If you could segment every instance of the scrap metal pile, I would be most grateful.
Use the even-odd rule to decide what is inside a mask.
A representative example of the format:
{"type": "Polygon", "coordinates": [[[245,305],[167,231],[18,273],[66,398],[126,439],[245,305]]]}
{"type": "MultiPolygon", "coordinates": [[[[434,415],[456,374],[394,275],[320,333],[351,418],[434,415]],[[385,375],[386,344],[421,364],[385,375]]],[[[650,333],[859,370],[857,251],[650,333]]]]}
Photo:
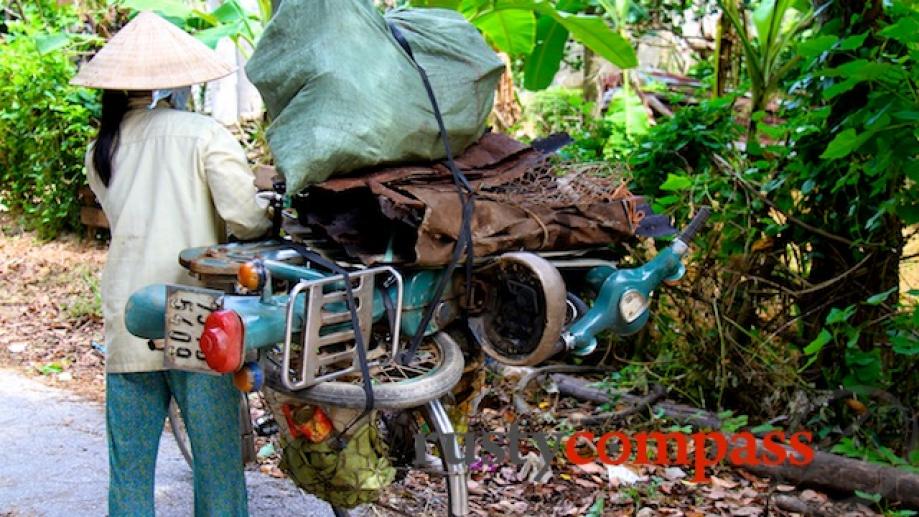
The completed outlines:
{"type": "MultiPolygon", "coordinates": [[[[513,250],[567,250],[607,245],[633,236],[648,226],[644,221],[648,208],[641,197],[630,193],[622,176],[608,164],[560,164],[552,154],[560,142],[547,141],[529,146],[502,134],[488,133],[455,160],[476,191],[475,208],[472,227],[475,256],[480,257],[513,250]]],[[[348,254],[367,264],[383,262],[434,266],[448,263],[461,229],[462,203],[448,169],[441,162],[377,169],[346,177],[336,177],[310,187],[294,200],[301,222],[343,246],[348,254]]]]}

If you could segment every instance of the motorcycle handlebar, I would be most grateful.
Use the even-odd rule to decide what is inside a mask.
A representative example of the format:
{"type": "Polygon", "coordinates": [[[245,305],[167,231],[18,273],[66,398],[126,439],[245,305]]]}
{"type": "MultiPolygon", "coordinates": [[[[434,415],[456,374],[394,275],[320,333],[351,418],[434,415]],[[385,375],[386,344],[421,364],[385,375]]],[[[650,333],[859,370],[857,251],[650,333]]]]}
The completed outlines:
{"type": "Polygon", "coordinates": [[[688,245],[698,232],[704,225],[711,213],[710,207],[702,205],[690,222],[680,235],[679,239],[688,245]]]}

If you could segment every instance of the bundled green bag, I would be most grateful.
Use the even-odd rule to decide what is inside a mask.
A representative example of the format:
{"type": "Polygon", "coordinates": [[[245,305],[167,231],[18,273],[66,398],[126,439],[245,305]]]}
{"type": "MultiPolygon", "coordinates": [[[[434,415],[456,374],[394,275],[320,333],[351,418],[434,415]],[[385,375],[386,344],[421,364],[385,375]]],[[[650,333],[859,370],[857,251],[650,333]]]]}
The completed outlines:
{"type": "Polygon", "coordinates": [[[339,450],[331,445],[331,439],[318,443],[313,443],[304,438],[297,438],[284,445],[280,468],[287,473],[297,486],[336,506],[348,508],[376,501],[381,491],[395,480],[395,470],[392,466],[385,447],[378,437],[371,419],[350,436],[344,448],[339,450]]]}
{"type": "Polygon", "coordinates": [[[289,194],[334,175],[385,164],[443,159],[444,151],[431,105],[418,73],[410,59],[391,34],[387,21],[397,26],[411,46],[415,59],[427,72],[442,113],[452,149],[456,155],[480,138],[492,107],[495,87],[505,66],[473,26],[455,11],[440,9],[397,9],[382,16],[369,0],[284,0],[265,30],[245,70],[260,92],[272,121],[266,135],[279,170],[285,177],[289,194]]]}

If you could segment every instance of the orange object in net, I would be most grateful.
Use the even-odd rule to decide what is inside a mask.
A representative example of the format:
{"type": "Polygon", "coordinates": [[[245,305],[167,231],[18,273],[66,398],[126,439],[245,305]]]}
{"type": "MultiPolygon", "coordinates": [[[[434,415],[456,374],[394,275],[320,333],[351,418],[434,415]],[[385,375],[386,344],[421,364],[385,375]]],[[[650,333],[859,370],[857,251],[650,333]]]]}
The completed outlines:
{"type": "Polygon", "coordinates": [[[331,433],[333,429],[331,421],[322,409],[318,407],[309,405],[299,406],[292,406],[289,404],[283,404],[282,409],[292,437],[295,438],[304,437],[311,442],[316,443],[324,441],[331,433]]]}

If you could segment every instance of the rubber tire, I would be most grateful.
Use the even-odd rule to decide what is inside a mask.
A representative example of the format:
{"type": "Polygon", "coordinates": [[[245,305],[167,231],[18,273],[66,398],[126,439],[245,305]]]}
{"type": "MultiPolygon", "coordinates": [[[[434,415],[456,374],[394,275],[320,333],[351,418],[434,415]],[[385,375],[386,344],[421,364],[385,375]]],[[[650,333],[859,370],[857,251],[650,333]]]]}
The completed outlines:
{"type": "MultiPolygon", "coordinates": [[[[450,391],[459,381],[463,373],[464,365],[463,354],[456,342],[446,332],[440,331],[430,337],[440,346],[443,357],[443,363],[439,369],[424,377],[398,383],[385,383],[374,386],[374,407],[381,409],[405,409],[424,405],[427,401],[441,397],[450,391]]],[[[363,385],[334,381],[324,382],[303,390],[291,391],[283,387],[277,365],[268,361],[264,361],[266,384],[269,388],[290,397],[312,404],[334,406],[355,409],[364,409],[365,397],[363,385]]]]}
{"type": "Polygon", "coordinates": [[[179,449],[189,468],[193,468],[193,458],[189,438],[183,424],[177,402],[172,397],[169,402],[168,413],[168,418],[171,431],[179,449]]]}
{"type": "MultiPolygon", "coordinates": [[[[194,459],[189,437],[176,400],[171,397],[168,409],[167,416],[172,434],[183,457],[188,467],[194,469],[194,459]]],[[[241,394],[239,417],[241,436],[241,454],[243,465],[255,462],[257,458],[251,419],[246,394],[241,394]]]]}

